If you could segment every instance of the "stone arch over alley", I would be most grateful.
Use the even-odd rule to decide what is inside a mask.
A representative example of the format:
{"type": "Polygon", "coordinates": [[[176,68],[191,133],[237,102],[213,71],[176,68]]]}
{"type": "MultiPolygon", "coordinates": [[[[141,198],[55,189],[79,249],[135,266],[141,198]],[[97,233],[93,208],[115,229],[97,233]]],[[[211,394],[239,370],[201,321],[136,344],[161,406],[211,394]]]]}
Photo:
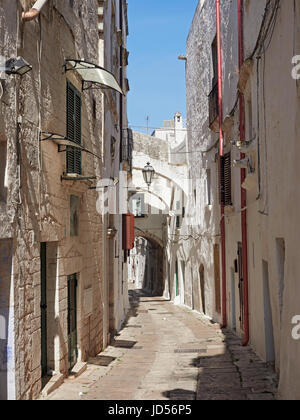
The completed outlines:
{"type": "Polygon", "coordinates": [[[179,294],[184,295],[184,273],[180,279],[180,287],[176,282],[175,260],[173,256],[177,247],[170,238],[175,239],[175,229],[179,229],[183,221],[184,212],[189,193],[185,159],[175,161],[171,150],[185,150],[186,134],[184,130],[179,139],[170,141],[167,132],[171,131],[172,137],[174,130],[160,130],[163,132],[154,132],[152,136],[137,132],[133,132],[133,172],[131,190],[132,194],[129,200],[129,209],[135,216],[135,229],[136,239],[135,248],[131,254],[131,260],[129,268],[129,281],[134,281],[139,287],[146,286],[148,291],[151,284],[151,293],[173,299],[179,294]],[[153,182],[148,189],[143,178],[143,169],[149,161],[155,170],[153,182]],[[138,274],[135,270],[139,265],[138,274]],[[168,235],[171,229],[172,235],[168,235]],[[159,134],[159,138],[154,136],[159,134]]]}

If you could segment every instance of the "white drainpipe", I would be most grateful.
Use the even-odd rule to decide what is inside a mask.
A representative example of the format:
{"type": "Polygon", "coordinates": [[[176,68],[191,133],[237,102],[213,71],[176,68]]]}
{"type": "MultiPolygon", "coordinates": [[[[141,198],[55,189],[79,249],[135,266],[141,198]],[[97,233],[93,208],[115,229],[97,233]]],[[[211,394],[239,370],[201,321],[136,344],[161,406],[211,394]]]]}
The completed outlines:
{"type": "Polygon", "coordinates": [[[22,20],[26,22],[26,21],[30,21],[35,19],[39,14],[41,10],[47,2],[49,0],[37,0],[36,2],[30,10],[22,13],[22,20]]]}

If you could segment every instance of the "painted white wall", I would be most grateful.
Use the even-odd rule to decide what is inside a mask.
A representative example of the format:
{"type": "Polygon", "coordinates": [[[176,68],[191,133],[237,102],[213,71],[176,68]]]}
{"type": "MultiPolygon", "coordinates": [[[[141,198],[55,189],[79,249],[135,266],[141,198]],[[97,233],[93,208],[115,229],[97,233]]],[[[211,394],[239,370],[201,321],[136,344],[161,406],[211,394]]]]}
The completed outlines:
{"type": "MultiPolygon", "coordinates": [[[[267,41],[268,47],[258,62],[254,59],[245,90],[246,114],[246,138],[253,141],[253,152],[249,153],[253,161],[253,185],[247,192],[248,260],[250,319],[250,343],[260,356],[266,360],[266,340],[265,317],[266,303],[263,284],[263,261],[268,262],[270,298],[274,333],[276,370],[280,373],[279,397],[285,399],[299,399],[300,379],[299,368],[300,342],[291,337],[291,320],[299,311],[299,291],[298,273],[300,268],[298,251],[300,195],[296,185],[298,174],[299,138],[299,83],[291,78],[292,57],[300,52],[300,36],[297,27],[300,11],[298,3],[287,2],[279,10],[271,41],[267,41]],[[284,288],[279,286],[278,240],[284,239],[285,247],[284,288]]],[[[212,75],[211,45],[216,33],[215,3],[209,1],[199,2],[187,42],[187,121],[189,150],[210,148],[218,138],[208,129],[208,104],[207,95],[210,91],[212,75]]],[[[212,206],[209,210],[201,198],[198,207],[199,232],[205,235],[209,231],[209,236],[199,241],[198,250],[193,256],[192,244],[185,245],[191,258],[195,258],[195,266],[203,259],[208,276],[208,298],[211,306],[210,313],[215,319],[219,319],[213,308],[214,277],[212,267],[212,245],[219,240],[219,217],[216,165],[213,160],[217,149],[199,157],[189,156],[189,172],[194,180],[199,179],[200,196],[204,197],[205,169],[210,167],[215,177],[212,206]]],[[[239,150],[229,142],[239,139],[239,108],[232,110],[237,97],[238,59],[237,2],[223,2],[221,6],[222,20],[222,44],[224,100],[223,109],[224,119],[233,110],[231,124],[224,126],[225,142],[225,152],[232,151],[232,160],[239,159],[239,150]]],[[[237,257],[237,247],[241,237],[240,170],[232,167],[232,184],[233,206],[226,209],[225,219],[226,233],[226,265],[228,325],[232,327],[231,283],[234,261],[237,257]]],[[[266,1],[258,2],[247,1],[245,5],[244,17],[245,59],[251,55],[256,44],[266,6],[266,1]]],[[[238,321],[239,313],[238,289],[236,285],[237,333],[243,335],[238,321]]],[[[271,2],[270,7],[274,6],[275,2],[271,2]]]]}

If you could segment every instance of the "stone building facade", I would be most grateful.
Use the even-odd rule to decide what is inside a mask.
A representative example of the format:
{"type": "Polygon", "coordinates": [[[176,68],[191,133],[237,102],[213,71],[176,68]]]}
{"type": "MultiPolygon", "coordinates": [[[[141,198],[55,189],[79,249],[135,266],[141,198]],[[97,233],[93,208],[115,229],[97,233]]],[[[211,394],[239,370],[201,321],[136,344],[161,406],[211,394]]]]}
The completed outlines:
{"type": "Polygon", "coordinates": [[[299,255],[297,241],[299,234],[298,218],[300,199],[297,187],[297,154],[299,146],[298,118],[299,110],[299,81],[293,72],[294,57],[299,53],[299,5],[293,2],[271,1],[221,2],[221,31],[223,103],[222,131],[224,136],[224,172],[220,171],[218,120],[218,69],[216,13],[216,2],[201,0],[198,4],[187,42],[187,61],[186,68],[188,151],[198,151],[189,155],[188,167],[194,184],[198,183],[196,221],[192,239],[186,243],[188,259],[193,259],[191,270],[187,271],[185,282],[199,285],[205,300],[205,313],[215,320],[223,322],[224,306],[222,302],[222,294],[226,303],[226,325],[245,339],[266,362],[273,363],[280,377],[279,397],[283,399],[299,399],[299,368],[300,342],[292,332],[299,312],[299,255]],[[225,257],[222,263],[221,222],[225,219],[225,257]],[[242,29],[243,41],[239,37],[239,21],[243,23],[242,29]],[[246,241],[244,228],[242,217],[246,219],[246,241]],[[220,198],[224,206],[224,216],[221,212],[220,198]],[[225,273],[225,287],[222,287],[222,277],[225,273]],[[248,280],[245,287],[245,266],[248,280]],[[243,19],[239,19],[239,4],[243,19]],[[242,200],[246,190],[246,205],[242,200]]]}
{"type": "MultiPolygon", "coordinates": [[[[109,95],[98,89],[83,89],[82,80],[78,72],[64,69],[65,60],[80,59],[103,66],[108,49],[104,41],[102,24],[110,25],[111,16],[101,16],[101,4],[96,0],[85,2],[75,0],[62,2],[54,0],[45,1],[39,15],[31,21],[22,21],[22,12],[30,9],[35,2],[27,0],[13,2],[5,0],[0,4],[0,54],[6,59],[21,56],[33,67],[25,76],[7,75],[1,80],[0,123],[0,323],[0,399],[32,399],[37,397],[48,380],[48,387],[60,382],[73,370],[81,369],[89,357],[97,355],[108,343],[107,307],[107,274],[105,270],[107,238],[105,221],[97,209],[98,191],[94,188],[110,169],[112,161],[106,162],[105,152],[110,141],[109,129],[114,123],[105,117],[109,95]],[[81,148],[74,149],[63,143],[66,137],[80,144],[81,148]]],[[[122,99],[126,104],[126,95],[122,99]]]]}
{"type": "Polygon", "coordinates": [[[107,209],[103,217],[105,236],[104,240],[105,246],[105,287],[106,311],[105,316],[106,334],[104,339],[107,344],[124,322],[129,307],[128,296],[127,263],[126,253],[123,249],[123,215],[127,213],[127,190],[125,194],[123,186],[130,179],[132,164],[131,158],[132,150],[132,137],[128,128],[126,95],[129,91],[129,83],[127,77],[127,70],[129,53],[127,49],[127,37],[129,33],[127,10],[127,4],[125,0],[99,1],[101,15],[99,15],[100,29],[100,48],[101,65],[114,74],[119,83],[124,95],[118,93],[111,90],[105,90],[103,94],[103,117],[104,129],[103,136],[105,146],[103,150],[103,179],[100,184],[100,192],[103,187],[109,187],[104,189],[104,193],[110,195],[110,190],[114,190],[115,198],[115,209],[107,209]],[[117,184],[114,188],[114,179],[117,184]]]}

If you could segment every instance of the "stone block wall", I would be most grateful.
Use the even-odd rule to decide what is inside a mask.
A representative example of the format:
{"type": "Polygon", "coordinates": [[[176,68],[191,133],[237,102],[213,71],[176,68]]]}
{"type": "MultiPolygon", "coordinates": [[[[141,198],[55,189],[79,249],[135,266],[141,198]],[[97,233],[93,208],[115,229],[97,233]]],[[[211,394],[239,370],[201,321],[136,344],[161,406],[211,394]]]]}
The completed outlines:
{"type": "MultiPolygon", "coordinates": [[[[11,329],[14,339],[15,350],[12,388],[17,399],[31,399],[37,397],[41,389],[41,281],[40,242],[47,242],[48,258],[47,274],[48,280],[48,368],[68,375],[68,351],[67,324],[68,304],[67,279],[69,275],[78,273],[78,310],[77,315],[79,360],[86,360],[100,351],[103,344],[103,259],[103,227],[101,218],[96,209],[97,193],[89,189],[93,184],[89,181],[62,181],[61,177],[66,168],[66,153],[58,153],[58,145],[51,141],[40,142],[40,131],[51,131],[62,135],[66,135],[66,81],[70,80],[81,92],[81,81],[73,72],[63,73],[64,58],[84,58],[98,64],[98,40],[97,1],[83,2],[57,2],[49,0],[42,12],[40,18],[33,22],[21,23],[22,4],[14,5],[10,2],[2,2],[0,12],[2,23],[0,33],[1,40],[8,39],[0,45],[0,54],[8,56],[22,55],[33,67],[33,71],[21,78],[11,76],[3,83],[4,93],[1,100],[0,135],[1,141],[7,142],[7,203],[0,202],[0,239],[13,238],[14,301],[11,306],[14,310],[10,318],[14,321],[11,329]],[[79,196],[79,233],[77,237],[70,237],[70,195],[79,196]],[[93,288],[92,312],[86,317],[83,296],[86,288],[93,288]]],[[[82,140],[86,148],[101,156],[102,150],[102,94],[98,91],[86,91],[81,93],[82,101],[82,140]],[[93,113],[95,101],[97,113],[94,118],[93,113]]],[[[82,154],[83,175],[100,179],[102,174],[102,160],[86,154],[82,154]]]]}

